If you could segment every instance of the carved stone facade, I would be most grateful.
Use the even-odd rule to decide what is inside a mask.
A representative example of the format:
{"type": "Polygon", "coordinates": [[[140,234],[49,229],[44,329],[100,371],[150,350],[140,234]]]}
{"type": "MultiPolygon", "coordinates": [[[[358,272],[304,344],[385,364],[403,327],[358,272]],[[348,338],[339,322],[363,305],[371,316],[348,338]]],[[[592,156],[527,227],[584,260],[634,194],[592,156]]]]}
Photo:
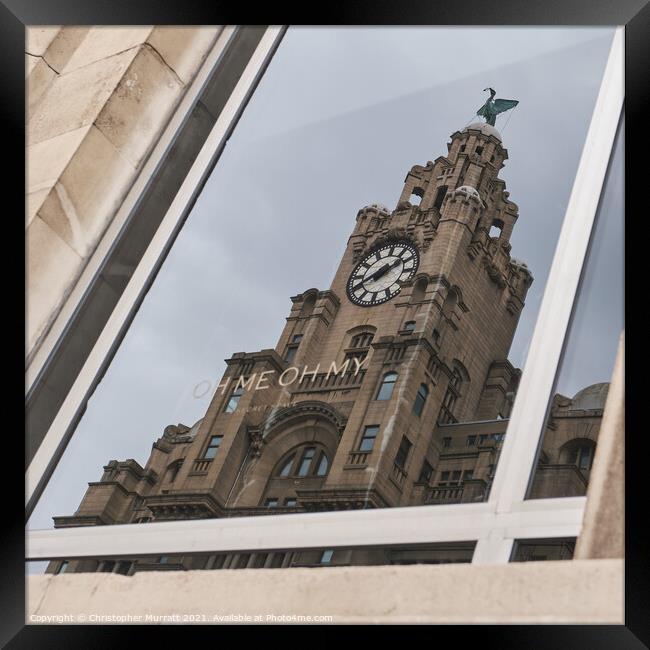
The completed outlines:
{"type": "MultiPolygon", "coordinates": [[[[76,514],[54,519],[57,527],[200,518],[481,501],[487,498],[520,375],[506,358],[533,278],[526,265],[510,257],[510,238],[519,213],[498,174],[508,156],[496,129],[474,124],[451,135],[447,156],[409,170],[395,211],[374,203],[361,210],[329,290],[309,289],[291,298],[292,307],[275,349],[233,354],[204,417],[192,427],[171,425],[155,443],[144,469],[133,460],[108,463],[101,481],[91,484],[76,514]],[[391,300],[370,307],[356,305],[347,298],[346,285],[359,260],[379,247],[403,242],[418,248],[418,270],[391,300]]],[[[456,544],[443,549],[322,550],[154,559],[131,559],[115,564],[90,560],[66,564],[73,571],[114,570],[118,572],[167,568],[224,568],[469,561],[472,545],[456,544]]],[[[606,390],[601,387],[580,392],[573,400],[556,396],[533,491],[534,497],[584,493],[591,457],[582,448],[595,443],[606,390]]],[[[61,562],[52,562],[49,571],[58,572],[61,562]]]]}

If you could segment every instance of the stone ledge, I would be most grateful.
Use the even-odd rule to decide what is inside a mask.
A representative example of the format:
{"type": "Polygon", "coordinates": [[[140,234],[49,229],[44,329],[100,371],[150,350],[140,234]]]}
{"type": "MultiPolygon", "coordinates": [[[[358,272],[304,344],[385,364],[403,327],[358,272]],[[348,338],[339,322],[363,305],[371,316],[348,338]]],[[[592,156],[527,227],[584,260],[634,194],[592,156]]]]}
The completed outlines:
{"type": "Polygon", "coordinates": [[[623,560],[575,560],[560,562],[513,563],[506,565],[435,565],[226,570],[170,572],[141,572],[129,577],[105,573],[28,576],[27,581],[28,603],[27,623],[40,622],[30,616],[54,616],[80,614],[162,616],[183,614],[216,615],[331,615],[333,623],[499,623],[619,624],[623,622],[623,560]]]}

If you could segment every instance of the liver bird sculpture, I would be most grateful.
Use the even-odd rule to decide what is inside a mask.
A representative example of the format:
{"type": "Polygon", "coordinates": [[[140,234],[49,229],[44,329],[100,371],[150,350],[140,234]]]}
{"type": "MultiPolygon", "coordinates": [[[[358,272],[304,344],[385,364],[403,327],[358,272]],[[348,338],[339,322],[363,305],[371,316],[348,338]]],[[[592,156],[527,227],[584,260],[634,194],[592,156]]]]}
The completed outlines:
{"type": "Polygon", "coordinates": [[[504,99],[494,99],[496,92],[493,88],[487,87],[484,91],[490,91],[490,97],[478,110],[476,114],[485,118],[487,124],[494,126],[496,117],[499,114],[515,107],[519,103],[518,100],[504,99]]]}

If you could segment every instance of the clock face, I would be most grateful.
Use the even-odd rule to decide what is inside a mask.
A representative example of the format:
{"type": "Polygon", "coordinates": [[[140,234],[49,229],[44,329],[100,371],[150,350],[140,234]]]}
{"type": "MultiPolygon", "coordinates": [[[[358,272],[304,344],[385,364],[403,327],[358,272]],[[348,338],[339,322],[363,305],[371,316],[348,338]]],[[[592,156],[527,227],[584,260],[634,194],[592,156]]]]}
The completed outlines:
{"type": "Polygon", "coordinates": [[[419,257],[417,250],[413,245],[401,242],[395,242],[387,244],[365,256],[352,272],[347,283],[347,293],[350,300],[354,303],[361,306],[372,306],[386,302],[395,296],[400,292],[402,283],[412,278],[418,269],[419,257]]]}

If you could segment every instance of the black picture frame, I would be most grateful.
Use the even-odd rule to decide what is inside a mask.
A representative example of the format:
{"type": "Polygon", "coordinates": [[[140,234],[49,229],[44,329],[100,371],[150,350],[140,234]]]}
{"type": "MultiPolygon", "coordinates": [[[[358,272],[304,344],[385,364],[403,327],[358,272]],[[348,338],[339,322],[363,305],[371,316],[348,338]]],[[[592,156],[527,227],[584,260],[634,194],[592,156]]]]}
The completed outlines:
{"type": "MultiPolygon", "coordinates": [[[[5,63],[2,88],[3,129],[6,161],[24,157],[24,30],[26,25],[213,24],[280,24],[525,25],[626,25],[625,82],[626,160],[625,199],[628,206],[647,195],[647,108],[650,103],[648,80],[650,69],[650,4],[645,0],[555,0],[551,2],[508,0],[493,3],[477,0],[459,2],[416,0],[406,3],[379,3],[366,0],[326,5],[294,7],[291,11],[268,4],[256,14],[243,12],[244,4],[203,3],[198,0],[168,1],[42,0],[25,3],[18,0],[1,0],[0,25],[5,63]]],[[[648,538],[643,531],[647,507],[643,498],[646,435],[640,421],[644,387],[642,352],[647,339],[645,318],[631,314],[644,294],[635,284],[643,281],[644,251],[634,249],[643,246],[646,206],[642,205],[626,227],[626,395],[626,526],[625,625],[616,626],[454,626],[455,645],[463,647],[475,640],[483,647],[514,648],[641,648],[650,645],[650,617],[647,612],[648,538]]],[[[17,487],[24,479],[22,461],[6,452],[3,475],[5,483],[4,522],[2,601],[0,637],[3,647],[112,647],[127,636],[132,643],[150,640],[155,628],[148,626],[127,629],[86,626],[25,626],[24,503],[17,487]]],[[[5,321],[19,330],[25,306],[24,285],[16,287],[14,305],[5,311],[5,321]]],[[[12,233],[6,239],[5,257],[13,270],[25,264],[24,251],[15,243],[20,235],[12,233]]],[[[5,345],[5,363],[24,374],[24,355],[18,344],[5,345]]],[[[5,190],[20,194],[24,185],[24,167],[9,162],[7,171],[16,177],[5,183],[5,190]]],[[[6,215],[6,223],[18,230],[21,226],[13,211],[6,215]]],[[[15,436],[12,425],[5,430],[5,445],[15,436]]],[[[19,285],[19,272],[12,271],[13,284],[19,285]]],[[[194,628],[193,633],[211,632],[207,628],[194,628]]]]}

